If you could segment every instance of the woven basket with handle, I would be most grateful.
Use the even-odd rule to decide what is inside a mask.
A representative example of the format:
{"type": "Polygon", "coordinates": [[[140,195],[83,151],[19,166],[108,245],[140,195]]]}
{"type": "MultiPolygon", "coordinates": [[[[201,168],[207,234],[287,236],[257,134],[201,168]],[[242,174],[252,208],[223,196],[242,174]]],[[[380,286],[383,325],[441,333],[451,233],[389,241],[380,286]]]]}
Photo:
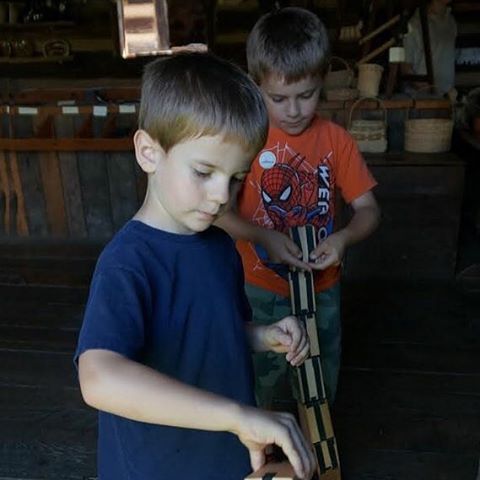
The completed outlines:
{"type": "MultiPolygon", "coordinates": [[[[416,98],[413,98],[413,108],[408,110],[405,124],[404,149],[409,152],[422,153],[439,153],[449,151],[451,147],[451,142],[454,123],[453,118],[453,106],[451,110],[452,114],[450,118],[410,118],[411,111],[416,109],[416,98]]],[[[429,86],[423,88],[431,88],[429,86]]]]}
{"type": "Polygon", "coordinates": [[[387,127],[386,121],[387,113],[382,101],[375,97],[362,97],[355,102],[351,107],[348,119],[347,130],[357,142],[360,151],[367,153],[380,153],[387,151],[387,139],[386,135],[387,127]],[[352,120],[352,116],[354,111],[360,104],[367,100],[371,100],[376,101],[384,117],[380,120],[374,120],[360,119],[352,120]]]}
{"type": "Polygon", "coordinates": [[[350,66],[345,60],[340,57],[332,56],[330,62],[328,70],[325,76],[323,87],[325,91],[332,90],[330,89],[349,88],[353,81],[354,76],[354,72],[350,66]],[[342,68],[338,70],[332,70],[332,64],[335,62],[342,64],[342,68]]]}

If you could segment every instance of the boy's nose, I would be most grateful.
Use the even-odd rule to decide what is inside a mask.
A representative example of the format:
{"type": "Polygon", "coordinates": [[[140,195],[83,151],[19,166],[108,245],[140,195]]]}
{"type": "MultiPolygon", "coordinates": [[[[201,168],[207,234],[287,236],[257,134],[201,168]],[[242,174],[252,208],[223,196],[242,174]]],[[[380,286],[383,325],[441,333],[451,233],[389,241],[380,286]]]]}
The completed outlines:
{"type": "Polygon", "coordinates": [[[300,112],[300,110],[298,102],[295,100],[291,100],[288,102],[287,111],[287,115],[290,117],[294,118],[298,116],[300,112]]]}
{"type": "Polygon", "coordinates": [[[209,193],[209,200],[216,203],[221,206],[227,203],[229,199],[230,195],[230,187],[229,182],[222,181],[218,181],[212,188],[209,193]]]}

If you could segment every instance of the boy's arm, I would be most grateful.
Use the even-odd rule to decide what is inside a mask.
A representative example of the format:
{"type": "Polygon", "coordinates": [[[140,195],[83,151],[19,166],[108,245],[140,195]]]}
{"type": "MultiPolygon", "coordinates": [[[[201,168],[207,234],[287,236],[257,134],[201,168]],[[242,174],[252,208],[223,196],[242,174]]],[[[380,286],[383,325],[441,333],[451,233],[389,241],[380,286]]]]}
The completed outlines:
{"type": "Polygon", "coordinates": [[[342,229],[327,237],[323,242],[319,243],[315,250],[310,256],[312,263],[310,264],[311,268],[322,270],[333,265],[337,265],[342,261],[346,248],[362,240],[367,237],[375,230],[379,223],[380,217],[380,210],[373,194],[370,190],[351,202],[354,213],[349,223],[342,229]]]}
{"type": "Polygon", "coordinates": [[[354,213],[350,221],[341,231],[344,237],[346,248],[368,237],[378,226],[380,219],[380,210],[377,202],[372,192],[369,191],[354,200],[350,204],[354,211],[354,213]]]}
{"type": "Polygon", "coordinates": [[[185,384],[112,351],[96,349],[84,352],[79,359],[79,377],[82,394],[86,403],[95,408],[137,421],[155,424],[215,431],[228,431],[236,434],[249,451],[253,469],[259,469],[264,463],[264,449],[266,445],[274,443],[281,447],[299,476],[309,479],[314,469],[314,461],[307,443],[293,417],[263,411],[185,384]]]}
{"type": "Polygon", "coordinates": [[[133,361],[113,351],[97,349],[85,351],[79,358],[79,378],[82,395],[86,403],[95,408],[134,420],[148,423],[213,430],[228,430],[233,428],[235,413],[235,404],[182,383],[151,368],[133,361]]]}
{"type": "Polygon", "coordinates": [[[293,266],[298,268],[310,270],[311,266],[299,260],[301,256],[301,251],[293,241],[288,236],[278,231],[258,226],[243,218],[234,211],[230,210],[223,215],[215,222],[217,226],[223,229],[232,237],[236,240],[245,240],[260,245],[266,250],[269,260],[274,263],[281,263],[293,266]]]}

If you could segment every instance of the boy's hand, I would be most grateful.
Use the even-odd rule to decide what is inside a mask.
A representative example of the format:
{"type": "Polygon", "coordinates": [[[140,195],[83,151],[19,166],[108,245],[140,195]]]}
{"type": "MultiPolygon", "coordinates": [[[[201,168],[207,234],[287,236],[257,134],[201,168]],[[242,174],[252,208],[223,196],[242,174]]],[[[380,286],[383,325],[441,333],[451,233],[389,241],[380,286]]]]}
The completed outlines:
{"type": "Polygon", "coordinates": [[[314,250],[310,255],[310,265],[312,269],[319,270],[323,270],[331,266],[338,266],[342,261],[345,251],[346,246],[343,237],[339,231],[328,236],[325,240],[318,244],[314,250]]]}
{"type": "Polygon", "coordinates": [[[261,229],[263,230],[261,235],[260,242],[267,252],[269,260],[274,263],[281,263],[301,269],[311,271],[311,265],[300,260],[302,257],[302,253],[298,246],[291,240],[289,236],[281,232],[269,229],[261,229]]]}
{"type": "Polygon", "coordinates": [[[294,367],[301,365],[309,354],[309,345],[308,336],[302,323],[295,316],[288,316],[275,323],[265,327],[263,336],[265,347],[268,350],[279,353],[286,353],[286,360],[294,367]]]}
{"type": "Polygon", "coordinates": [[[249,451],[252,469],[256,471],[265,464],[265,448],[269,445],[275,444],[281,448],[291,464],[299,478],[308,480],[312,477],[316,467],[316,462],[311,447],[303,435],[293,415],[288,413],[270,412],[251,407],[242,407],[237,422],[238,428],[232,430],[249,451]]]}

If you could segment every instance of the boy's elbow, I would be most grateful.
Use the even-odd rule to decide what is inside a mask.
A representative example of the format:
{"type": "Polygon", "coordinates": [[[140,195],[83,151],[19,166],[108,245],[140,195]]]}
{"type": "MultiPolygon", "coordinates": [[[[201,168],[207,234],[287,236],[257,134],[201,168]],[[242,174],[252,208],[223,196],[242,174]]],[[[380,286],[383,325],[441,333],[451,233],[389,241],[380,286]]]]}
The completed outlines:
{"type": "Polygon", "coordinates": [[[98,363],[95,353],[92,351],[87,351],[80,356],[79,361],[79,380],[82,397],[85,403],[91,407],[98,409],[102,409],[105,387],[105,383],[102,365],[98,363]]]}
{"type": "Polygon", "coordinates": [[[82,374],[81,368],[79,371],[80,389],[84,402],[89,406],[100,410],[101,401],[100,400],[100,389],[98,381],[95,377],[90,374],[82,374]]]}
{"type": "Polygon", "coordinates": [[[375,197],[370,193],[364,206],[368,212],[370,219],[372,230],[376,229],[380,223],[381,219],[381,209],[375,197]]]}

